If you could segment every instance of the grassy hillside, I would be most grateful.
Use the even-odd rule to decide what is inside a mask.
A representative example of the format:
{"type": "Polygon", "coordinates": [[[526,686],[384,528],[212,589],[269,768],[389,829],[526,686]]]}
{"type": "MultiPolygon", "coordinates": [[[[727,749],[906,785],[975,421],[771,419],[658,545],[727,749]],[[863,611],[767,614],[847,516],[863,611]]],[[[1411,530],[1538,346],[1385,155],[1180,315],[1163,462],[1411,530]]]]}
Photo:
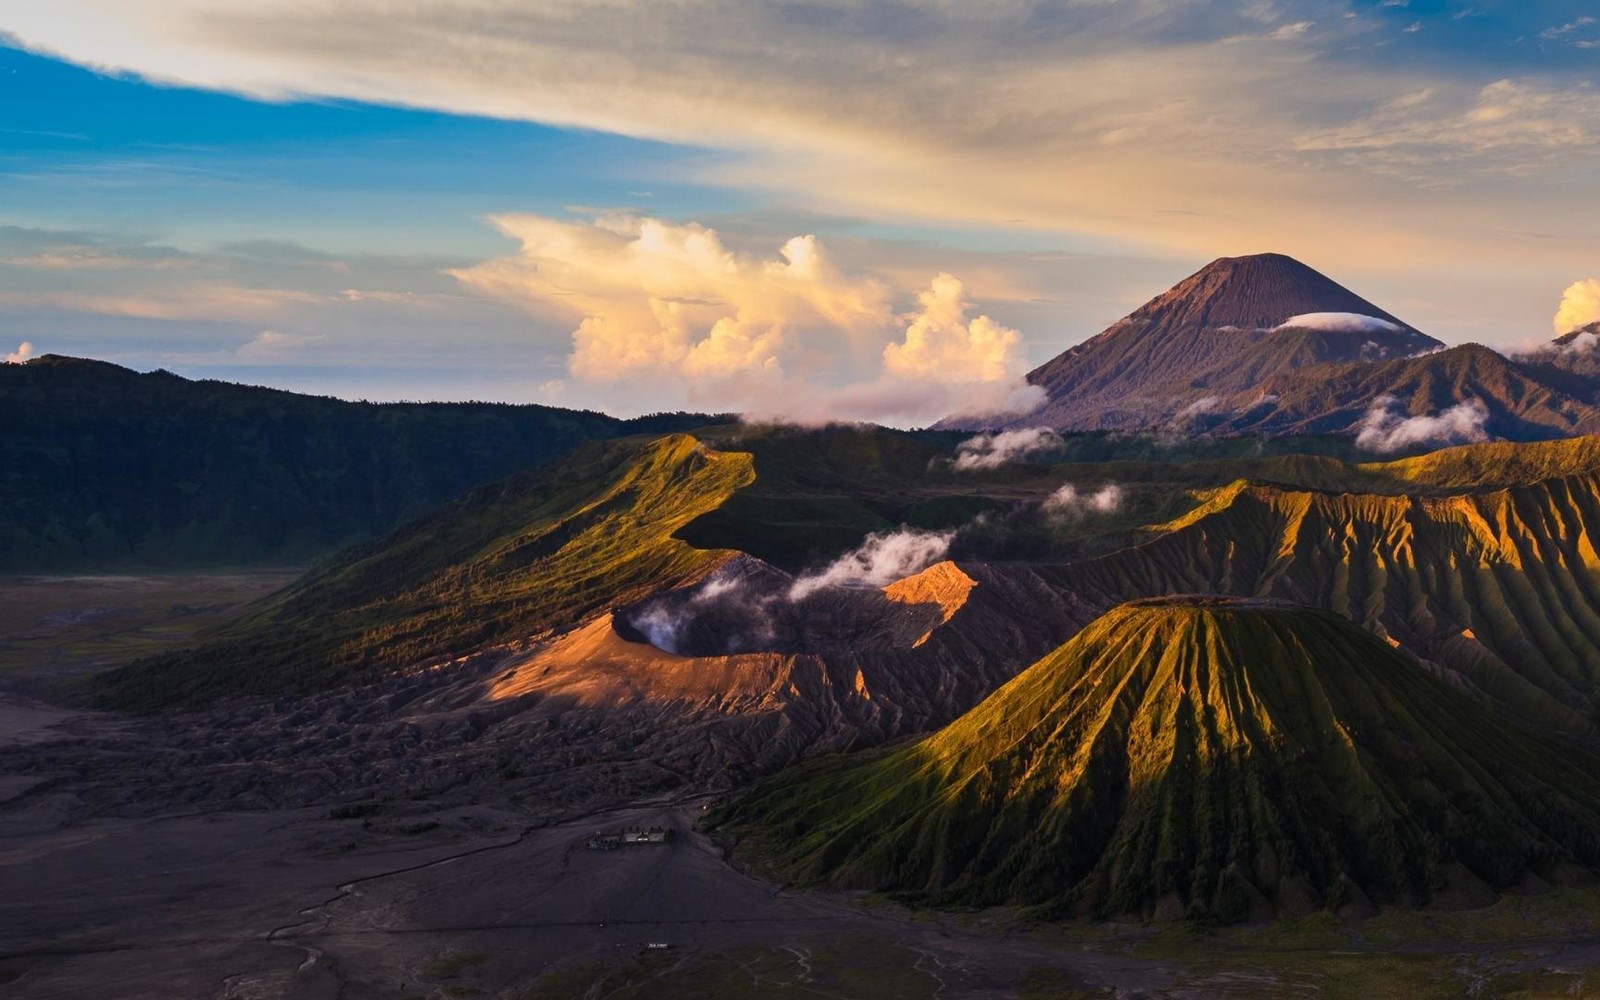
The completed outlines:
{"type": "MultiPolygon", "coordinates": [[[[1484,694],[1539,722],[1581,732],[1600,716],[1600,586],[1591,538],[1600,527],[1600,474],[1461,495],[1431,483],[1458,479],[1442,469],[1479,469],[1475,481],[1576,464],[1543,457],[1577,450],[1573,444],[1509,446],[1500,457],[1358,467],[1325,455],[1269,454],[1180,462],[1142,461],[1008,465],[989,471],[955,473],[936,444],[897,432],[856,428],[813,430],[729,426],[707,433],[718,449],[706,452],[685,436],[588,446],[554,466],[478,490],[392,534],[335,556],[285,594],[194,651],[143,663],[102,680],[102,704],[144,708],[326,685],[571,624],[679,580],[716,550],[740,550],[794,570],[819,566],[877,532],[908,525],[955,529],[949,556],[1016,574],[1027,592],[1066,594],[1088,614],[1130,598],[1176,592],[1262,594],[1332,608],[1469,678],[1484,694]],[[1085,496],[1111,484],[1120,490],[1115,509],[1051,513],[1043,501],[1069,482],[1085,496]]],[[[1000,678],[1023,664],[1001,664],[1000,678]]]]}
{"type": "Polygon", "coordinates": [[[544,464],[588,440],[693,427],[709,419],[685,414],[622,422],[606,415],[545,407],[480,404],[364,404],[211,381],[194,382],[163,372],[142,374],[101,362],[46,356],[24,365],[0,365],[0,511],[0,572],[296,563],[382,533],[476,486],[544,464]]]}
{"type": "Polygon", "coordinates": [[[1198,508],[1164,526],[1162,534],[1139,546],[1067,566],[1036,569],[1053,584],[1108,606],[1129,598],[1168,593],[1200,592],[1276,598],[1333,610],[1402,645],[1410,652],[1458,671],[1477,690],[1531,721],[1582,733],[1594,728],[1600,712],[1600,472],[1506,488],[1437,496],[1331,493],[1239,482],[1212,492],[1198,508]]]}
{"type": "Polygon", "coordinates": [[[1600,472],[1600,436],[1585,436],[1566,440],[1520,444],[1498,442],[1449,448],[1390,462],[1364,464],[1361,469],[1374,475],[1426,488],[1464,490],[1535,483],[1541,480],[1600,472]]]}
{"type": "Polygon", "coordinates": [[[674,584],[718,557],[671,537],[684,523],[715,507],[754,478],[749,455],[714,452],[685,434],[659,438],[588,444],[555,465],[484,487],[380,539],[342,553],[212,641],[190,650],[142,660],[95,678],[93,695],[101,705],[130,709],[175,707],[223,697],[315,688],[371,677],[378,672],[576,623],[594,612],[674,584]]]}
{"type": "Polygon", "coordinates": [[[1381,641],[1333,613],[1271,604],[1178,597],[1116,607],[940,733],[887,755],[825,758],[793,769],[754,790],[732,808],[731,821],[745,839],[740,849],[790,877],[900,893],[936,903],[1033,905],[1050,914],[1187,916],[1232,921],[1275,907],[1292,912],[1380,902],[1420,903],[1485,882],[1502,888],[1570,861],[1600,865],[1600,758],[1542,735],[1513,727],[1381,641]]]}

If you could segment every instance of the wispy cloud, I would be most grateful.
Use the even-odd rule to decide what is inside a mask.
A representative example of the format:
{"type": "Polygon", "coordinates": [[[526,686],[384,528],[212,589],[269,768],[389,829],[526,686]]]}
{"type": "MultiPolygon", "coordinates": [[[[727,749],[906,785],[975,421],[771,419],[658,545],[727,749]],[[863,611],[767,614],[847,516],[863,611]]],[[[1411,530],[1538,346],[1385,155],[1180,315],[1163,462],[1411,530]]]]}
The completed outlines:
{"type": "Polygon", "coordinates": [[[1075,520],[1089,514],[1111,514],[1119,510],[1124,498],[1123,488],[1115,483],[1108,483],[1091,492],[1081,491],[1073,484],[1067,483],[1058,488],[1044,501],[1042,508],[1046,515],[1057,520],[1075,520]]]}
{"type": "Polygon", "coordinates": [[[1060,434],[1049,428],[1037,427],[976,435],[958,443],[952,466],[955,471],[988,471],[1012,463],[1037,459],[1059,453],[1064,447],[1064,441],[1060,434]]]}
{"type": "Polygon", "coordinates": [[[1356,447],[1380,453],[1391,453],[1419,445],[1452,445],[1485,441],[1489,438],[1485,427],[1489,416],[1487,406],[1480,400],[1470,399],[1432,415],[1404,416],[1395,397],[1386,395],[1375,400],[1357,427],[1356,447]]]}
{"type": "MultiPolygon", "coordinates": [[[[1264,5],[1230,2],[1044,3],[901,5],[888,17],[880,5],[842,0],[824,18],[808,5],[696,0],[664,7],[625,0],[578,0],[557,6],[488,0],[465,6],[414,0],[376,0],[359,6],[240,0],[60,0],[10,11],[8,26],[24,44],[93,65],[272,98],[326,95],[579,127],[729,151],[706,161],[699,179],[782,191],[786,199],[883,218],[1014,223],[1202,254],[1240,245],[1316,250],[1337,263],[1409,262],[1423,248],[1437,260],[1473,261],[1493,237],[1462,240],[1459,231],[1485,232],[1515,210],[1531,229],[1574,230],[1554,198],[1504,179],[1562,176],[1599,156],[1600,106],[1580,74],[1524,65],[1482,72],[1483,60],[1378,59],[1372,52],[1411,24],[1423,29],[1406,44],[1422,47],[1449,19],[1332,16],[1336,8],[1305,0],[1264,5]],[[1471,199],[1449,194],[1451,186],[1472,186],[1471,199]]],[[[1582,35],[1581,18],[1547,27],[1564,40],[1582,35]]],[[[1558,249],[1528,241],[1526,253],[1554,258],[1558,249]]]]}

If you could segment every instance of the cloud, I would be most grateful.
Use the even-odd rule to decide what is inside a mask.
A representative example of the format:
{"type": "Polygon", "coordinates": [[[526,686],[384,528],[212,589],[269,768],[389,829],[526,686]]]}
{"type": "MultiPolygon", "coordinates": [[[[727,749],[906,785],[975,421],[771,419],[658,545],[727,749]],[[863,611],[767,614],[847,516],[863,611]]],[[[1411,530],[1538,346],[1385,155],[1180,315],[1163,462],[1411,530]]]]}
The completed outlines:
{"type": "Polygon", "coordinates": [[[798,601],[826,587],[858,586],[881,587],[920,571],[945,556],[955,536],[955,531],[931,531],[903,526],[896,531],[870,534],[860,546],[835,560],[822,570],[797,578],[789,590],[789,599],[798,601]]]}
{"type": "Polygon", "coordinates": [[[970,304],[959,279],[940,273],[903,314],[894,305],[909,293],[885,277],[844,271],[814,235],[793,236],[768,255],[735,250],[712,228],[629,214],[600,214],[578,222],[528,215],[496,217],[495,226],[522,244],[517,254],[450,271],[464,285],[542,315],[561,312],[575,320],[568,366],[571,377],[593,385],[683,385],[689,402],[744,409],[752,415],[808,422],[859,419],[899,422],[937,419],[954,409],[1012,413],[1037,404],[1038,394],[1023,388],[1024,353],[1021,334],[982,315],[969,317],[970,304]]]}
{"type": "Polygon", "coordinates": [[[34,346],[31,342],[23,341],[18,346],[16,350],[7,354],[4,359],[5,363],[12,364],[20,364],[29,360],[34,354],[34,346]]]}
{"type": "Polygon", "coordinates": [[[1369,165],[1424,180],[1426,170],[1470,164],[1474,169],[1520,172],[1535,168],[1555,152],[1592,149],[1600,135],[1600,95],[1585,85],[1559,89],[1540,82],[1505,78],[1488,83],[1472,94],[1430,88],[1391,99],[1361,118],[1344,124],[1304,133],[1295,142],[1299,152],[1357,153],[1368,158],[1369,165]]]}
{"type": "MultiPolygon", "coordinates": [[[[785,202],[894,219],[1015,224],[1201,254],[1246,244],[1321,254],[1329,263],[1381,267],[1436,250],[1439,261],[1475,261],[1486,247],[1504,245],[1508,219],[1521,231],[1585,235],[1559,189],[1537,181],[1578,175],[1596,161],[1600,103],[1581,70],[1502,45],[1493,58],[1440,58],[1445,30],[1413,36],[1404,59],[1385,53],[1400,26],[1381,16],[1331,17],[1326,3],[1292,0],[1263,7],[1231,0],[893,5],[857,0],[816,4],[691,0],[663,7],[640,0],[570,0],[566,2],[374,0],[355,5],[284,0],[59,0],[10,6],[5,25],[18,44],[94,67],[279,100],[316,95],[590,129],[722,151],[696,160],[691,179],[782,192],[785,202]],[[1474,184],[1470,199],[1443,190],[1451,184],[1474,184]]],[[[1500,38],[1535,38],[1555,20],[1532,5],[1502,5],[1492,15],[1500,38]]],[[[1517,246],[1546,260],[1569,259],[1563,249],[1529,238],[1517,246]]]]}
{"type": "Polygon", "coordinates": [[[1575,282],[1566,288],[1553,322],[1556,335],[1563,335],[1600,321],[1600,279],[1590,278],[1575,282]]]}
{"type": "Polygon", "coordinates": [[[963,284],[950,274],[940,274],[932,281],[932,286],[918,297],[919,308],[906,329],[903,342],[887,344],[883,351],[884,368],[892,375],[903,378],[945,382],[1010,382],[1021,376],[1025,368],[1021,334],[981,315],[969,320],[963,284]]]}
{"type": "Polygon", "coordinates": [[[1358,425],[1357,448],[1382,453],[1390,453],[1418,445],[1450,445],[1487,441],[1489,436],[1484,428],[1490,413],[1482,400],[1470,399],[1446,409],[1438,414],[1403,417],[1398,409],[1400,403],[1394,396],[1384,395],[1377,398],[1358,425]]]}
{"type": "Polygon", "coordinates": [[[292,355],[300,348],[315,342],[321,338],[309,335],[286,333],[273,330],[264,330],[238,349],[237,353],[240,358],[251,361],[279,362],[292,355]]]}
{"type": "Polygon", "coordinates": [[[1048,427],[1031,428],[979,434],[958,443],[952,467],[957,471],[974,471],[991,470],[1010,463],[1035,459],[1062,450],[1065,443],[1060,434],[1048,427]]]}
{"type": "Polygon", "coordinates": [[[1042,509],[1048,516],[1060,520],[1076,519],[1088,513],[1105,514],[1115,513],[1120,507],[1124,496],[1122,487],[1114,483],[1105,484],[1092,493],[1082,493],[1070,482],[1058,488],[1043,502],[1042,509]]]}
{"type": "Polygon", "coordinates": [[[1195,400],[1180,410],[1176,415],[1180,419],[1198,416],[1215,411],[1221,404],[1220,396],[1208,395],[1195,400]]]}
{"type": "Polygon", "coordinates": [[[1401,332],[1404,328],[1398,324],[1376,317],[1353,313],[1323,312],[1297,315],[1280,324],[1275,330],[1302,329],[1327,332],[1365,334],[1401,332]]]}
{"type": "Polygon", "coordinates": [[[782,358],[794,349],[797,330],[821,325],[850,334],[885,324],[891,315],[887,290],[879,281],[847,279],[826,257],[814,236],[799,236],[786,241],[771,258],[735,253],[711,228],[631,215],[605,215],[575,223],[528,214],[494,217],[496,227],[522,244],[520,254],[452,271],[467,286],[513,301],[568,310],[582,317],[573,335],[572,374],[592,382],[616,382],[638,373],[673,374],[697,380],[782,372],[782,358]]]}

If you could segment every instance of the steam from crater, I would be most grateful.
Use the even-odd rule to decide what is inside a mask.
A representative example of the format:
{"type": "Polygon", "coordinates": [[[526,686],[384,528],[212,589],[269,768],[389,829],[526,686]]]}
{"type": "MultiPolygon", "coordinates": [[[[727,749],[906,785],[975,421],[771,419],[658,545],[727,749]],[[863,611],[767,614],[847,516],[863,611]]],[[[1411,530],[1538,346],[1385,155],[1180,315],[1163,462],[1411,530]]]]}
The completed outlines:
{"type": "Polygon", "coordinates": [[[870,534],[859,547],[840,556],[823,569],[797,578],[789,590],[789,599],[798,601],[823,588],[839,586],[863,586],[880,587],[920,571],[945,556],[956,534],[953,530],[933,531],[903,526],[895,531],[870,534]]]}

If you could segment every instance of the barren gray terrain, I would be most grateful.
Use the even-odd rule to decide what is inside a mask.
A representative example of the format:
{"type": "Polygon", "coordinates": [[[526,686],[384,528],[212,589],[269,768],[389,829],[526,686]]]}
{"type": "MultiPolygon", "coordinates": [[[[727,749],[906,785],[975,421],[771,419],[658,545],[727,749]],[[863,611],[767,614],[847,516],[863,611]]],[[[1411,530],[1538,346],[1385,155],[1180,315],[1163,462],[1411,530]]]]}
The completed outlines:
{"type": "MultiPolygon", "coordinates": [[[[779,974],[803,978],[804,957],[863,942],[905,959],[904,996],[1005,996],[1028,970],[1053,968],[1073,982],[1143,992],[1165,981],[1160,968],[1140,960],[1059,949],[1000,929],[970,928],[886,906],[864,907],[852,898],[793,892],[736,870],[716,843],[694,830],[700,800],[663,797],[575,816],[485,803],[432,809],[423,801],[391,802],[358,819],[326,805],[238,812],[217,801],[194,810],[177,803],[143,817],[84,814],[84,790],[71,781],[8,774],[0,814],[0,970],[8,996],[49,998],[115,996],[253,998],[466,995],[461,989],[515,997],[551,972],[607,961],[633,961],[652,942],[667,943],[671,957],[782,948],[800,964],[779,974]],[[653,824],[677,830],[675,842],[594,852],[584,846],[592,832],[653,824]]],[[[114,757],[129,735],[97,718],[78,716],[53,733],[60,743],[114,757]]],[[[24,735],[36,752],[56,743],[12,729],[11,750],[24,735]]]]}
{"type": "MultiPolygon", "coordinates": [[[[374,684],[148,719],[60,709],[37,699],[39,674],[14,673],[0,682],[0,995],[23,998],[131,998],[596,997],[963,997],[1341,995],[1414,987],[1444,997],[1520,984],[1582,994],[1600,960],[1592,888],[1506,898],[1483,911],[1420,916],[1397,910],[1358,926],[1321,917],[1299,924],[1224,930],[1175,925],[1027,925],[1007,911],[943,912],[909,909],[877,895],[803,890],[769,881],[743,867],[748,858],[697,826],[707,807],[766,770],[849,737],[848,715],[783,711],[779,692],[805,681],[800,658],[755,654],[675,660],[600,623],[543,645],[514,645],[417,669],[374,684]],[[637,825],[673,828],[674,843],[589,851],[589,837],[637,825]]],[[[69,615],[56,628],[87,627],[69,615]]]]}

